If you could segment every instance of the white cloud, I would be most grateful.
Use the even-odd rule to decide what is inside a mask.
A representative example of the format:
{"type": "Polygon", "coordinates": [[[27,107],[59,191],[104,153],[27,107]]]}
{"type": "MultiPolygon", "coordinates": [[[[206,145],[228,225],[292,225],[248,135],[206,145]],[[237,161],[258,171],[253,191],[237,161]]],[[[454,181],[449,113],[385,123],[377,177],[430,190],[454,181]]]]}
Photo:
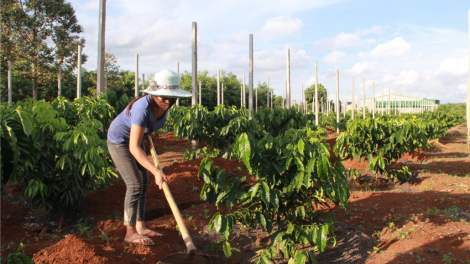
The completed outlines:
{"type": "Polygon", "coordinates": [[[374,26],[369,29],[365,29],[361,30],[361,29],[356,30],[355,34],[358,35],[378,34],[382,34],[383,33],[382,28],[381,26],[374,26]]]}
{"type": "MultiPolygon", "coordinates": [[[[280,50],[268,49],[270,50],[263,50],[254,52],[254,72],[285,72],[286,68],[286,49],[280,50]]],[[[290,59],[291,73],[293,69],[302,69],[307,67],[311,64],[312,58],[307,55],[306,51],[299,46],[291,46],[285,48],[290,48],[290,59]]],[[[246,70],[249,63],[248,58],[248,54],[239,55],[229,54],[224,60],[228,62],[223,67],[232,70],[230,71],[246,70]]]]}
{"type": "Polygon", "coordinates": [[[96,1],[88,2],[80,6],[81,9],[84,10],[99,10],[99,1],[95,0],[96,1]]]}
{"type": "Polygon", "coordinates": [[[303,22],[297,18],[290,18],[281,16],[275,18],[269,19],[260,31],[260,35],[265,39],[272,39],[288,35],[299,35],[303,26],[303,22]]]}
{"type": "Polygon", "coordinates": [[[390,73],[385,74],[383,78],[384,83],[400,86],[409,86],[414,84],[419,80],[420,76],[419,72],[413,70],[409,70],[409,71],[404,70],[396,74],[390,73]]]}
{"type": "Polygon", "coordinates": [[[437,69],[437,74],[446,73],[447,73],[454,76],[460,76],[468,73],[468,71],[469,61],[468,56],[465,56],[461,58],[446,58],[440,65],[438,71],[437,69]]]}
{"type": "Polygon", "coordinates": [[[405,54],[411,49],[411,45],[402,38],[400,37],[396,37],[396,38],[392,40],[389,42],[377,45],[375,49],[367,53],[359,53],[359,57],[385,58],[388,58],[401,56],[405,54]]]}
{"type": "Polygon", "coordinates": [[[345,56],[346,53],[345,53],[341,51],[333,51],[325,56],[324,59],[325,62],[331,64],[337,63],[338,59],[339,59],[345,56]]]}
{"type": "Polygon", "coordinates": [[[460,84],[462,85],[458,85],[458,88],[461,92],[466,93],[468,90],[468,85],[466,84],[460,84]]]}
{"type": "Polygon", "coordinates": [[[242,45],[248,45],[249,39],[249,32],[248,32],[244,30],[236,33],[235,33],[229,37],[229,42],[232,43],[242,45]]]}
{"type": "Polygon", "coordinates": [[[342,47],[349,47],[358,46],[362,45],[361,38],[357,35],[352,34],[343,32],[332,38],[326,39],[322,39],[316,43],[315,42],[314,48],[318,50],[329,49],[336,49],[342,47]]]}
{"type": "MultiPolygon", "coordinates": [[[[285,71],[286,67],[286,50],[264,50],[259,52],[255,52],[254,56],[255,64],[256,69],[264,71],[277,71],[275,70],[285,71]]],[[[308,56],[305,50],[303,50],[299,47],[290,47],[290,63],[291,69],[299,69],[307,67],[311,63],[312,59],[308,56]]]]}
{"type": "Polygon", "coordinates": [[[424,53],[419,53],[415,56],[418,58],[420,58],[424,57],[424,53]]]}
{"type": "Polygon", "coordinates": [[[371,63],[365,62],[361,63],[356,63],[351,69],[344,71],[349,75],[357,75],[370,72],[370,71],[374,69],[374,68],[371,63]]]}

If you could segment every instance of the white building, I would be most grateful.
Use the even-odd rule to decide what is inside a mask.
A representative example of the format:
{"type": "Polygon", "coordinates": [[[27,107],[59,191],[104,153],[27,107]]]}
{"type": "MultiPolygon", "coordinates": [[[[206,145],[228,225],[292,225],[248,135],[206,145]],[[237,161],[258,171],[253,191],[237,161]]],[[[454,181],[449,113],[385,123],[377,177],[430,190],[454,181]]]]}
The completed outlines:
{"type": "Polygon", "coordinates": [[[381,96],[377,96],[374,98],[367,98],[364,100],[360,100],[358,104],[352,105],[349,101],[346,107],[347,112],[353,109],[361,113],[364,106],[368,112],[372,111],[375,102],[376,112],[382,113],[383,110],[386,114],[389,110],[392,113],[418,113],[426,111],[432,111],[437,108],[441,101],[437,100],[418,97],[391,94],[389,95],[381,96]]]}

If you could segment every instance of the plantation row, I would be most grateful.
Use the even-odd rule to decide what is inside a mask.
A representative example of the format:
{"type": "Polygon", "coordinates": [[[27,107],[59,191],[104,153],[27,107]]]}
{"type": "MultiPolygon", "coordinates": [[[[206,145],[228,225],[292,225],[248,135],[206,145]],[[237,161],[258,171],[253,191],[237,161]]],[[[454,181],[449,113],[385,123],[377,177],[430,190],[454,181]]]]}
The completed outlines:
{"type": "MultiPolygon", "coordinates": [[[[408,178],[410,173],[407,167],[391,169],[391,164],[403,155],[428,146],[428,141],[445,135],[447,129],[463,121],[461,115],[436,111],[418,115],[405,114],[400,116],[378,115],[373,120],[369,114],[365,119],[350,120],[350,115],[346,115],[337,124],[335,115],[320,115],[320,127],[315,126],[313,114],[304,114],[293,109],[258,109],[249,121],[247,108],[238,109],[221,105],[210,111],[199,105],[192,107],[174,107],[169,112],[165,130],[174,131],[175,136],[207,143],[206,147],[185,154],[185,158],[205,157],[200,165],[200,174],[205,182],[200,198],[218,206],[227,206],[234,211],[226,214],[216,213],[209,223],[208,230],[214,229],[225,237],[224,252],[230,256],[232,249],[228,236],[235,223],[254,226],[258,225],[264,230],[272,234],[271,244],[267,249],[259,252],[258,263],[268,263],[271,258],[281,255],[303,264],[307,258],[315,264],[314,252],[305,252],[298,249],[297,244],[309,245],[320,253],[325,250],[327,234],[333,235],[333,218],[323,212],[315,210],[314,205],[326,205],[330,201],[341,207],[346,207],[349,196],[348,173],[340,162],[329,163],[330,152],[324,143],[327,134],[325,127],[332,129],[340,128],[344,132],[339,135],[334,151],[341,157],[367,158],[370,162],[368,170],[396,179],[408,178]],[[213,166],[210,156],[221,156],[240,160],[255,184],[248,184],[247,177],[239,178],[213,166]],[[320,222],[319,217],[326,217],[328,222],[320,222]]],[[[108,185],[112,176],[117,176],[106,146],[107,129],[116,115],[122,111],[131,99],[125,96],[118,99],[112,95],[95,98],[86,97],[70,102],[62,97],[50,102],[27,100],[10,105],[1,104],[2,116],[2,186],[10,180],[20,184],[35,207],[43,209],[51,214],[67,214],[93,191],[108,185]]]]}
{"type": "Polygon", "coordinates": [[[224,237],[224,251],[227,256],[231,255],[231,245],[227,237],[236,223],[254,227],[258,225],[271,235],[271,244],[264,250],[258,252],[257,263],[270,263],[271,258],[282,257],[301,263],[308,259],[310,263],[316,263],[314,253],[299,250],[297,244],[308,245],[320,253],[325,250],[327,235],[332,235],[334,241],[333,227],[334,219],[324,212],[315,210],[314,205],[328,206],[327,200],[341,207],[346,207],[349,198],[348,173],[340,161],[329,163],[330,152],[323,143],[327,132],[323,127],[335,128],[339,127],[344,131],[337,139],[334,151],[343,159],[348,157],[367,158],[370,163],[368,170],[379,173],[393,179],[407,179],[412,175],[407,166],[391,169],[391,164],[406,153],[410,153],[429,146],[428,140],[438,138],[446,134],[447,129],[462,122],[461,116],[455,113],[447,114],[437,111],[419,115],[379,116],[373,120],[370,114],[364,119],[351,120],[349,115],[341,119],[340,123],[335,123],[336,115],[320,116],[320,127],[314,126],[315,114],[303,114],[293,109],[262,109],[252,114],[252,120],[248,120],[247,109],[238,110],[219,106],[212,113],[199,105],[192,108],[178,108],[179,113],[174,118],[174,128],[175,136],[206,142],[209,146],[190,153],[185,153],[185,158],[191,159],[201,155],[205,156],[200,166],[200,173],[204,178],[205,185],[202,189],[201,198],[216,206],[222,205],[235,210],[228,214],[216,213],[208,224],[208,231],[214,229],[224,237]],[[247,170],[256,183],[251,185],[246,182],[247,177],[239,178],[222,170],[214,168],[210,156],[219,156],[238,159],[244,163],[243,169],[247,170]],[[328,219],[326,223],[318,221],[322,216],[328,219]]]}

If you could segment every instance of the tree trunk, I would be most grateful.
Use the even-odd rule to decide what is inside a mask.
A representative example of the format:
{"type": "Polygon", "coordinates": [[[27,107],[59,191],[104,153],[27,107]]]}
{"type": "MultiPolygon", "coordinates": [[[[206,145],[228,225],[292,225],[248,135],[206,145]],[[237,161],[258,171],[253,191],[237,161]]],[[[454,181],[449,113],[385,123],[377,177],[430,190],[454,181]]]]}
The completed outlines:
{"type": "Polygon", "coordinates": [[[60,217],[59,226],[58,224],[58,229],[59,231],[62,230],[64,219],[64,214],[61,214],[60,217]]]}
{"type": "Polygon", "coordinates": [[[37,100],[37,69],[36,62],[33,62],[32,65],[32,73],[33,77],[32,90],[32,96],[34,100],[37,100]]]}

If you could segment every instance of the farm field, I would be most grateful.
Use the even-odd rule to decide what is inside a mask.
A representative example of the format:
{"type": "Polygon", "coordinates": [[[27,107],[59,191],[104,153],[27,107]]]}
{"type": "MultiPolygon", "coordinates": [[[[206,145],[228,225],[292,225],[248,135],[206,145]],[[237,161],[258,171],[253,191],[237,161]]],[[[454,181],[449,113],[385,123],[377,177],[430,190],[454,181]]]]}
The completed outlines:
{"type": "MultiPolygon", "coordinates": [[[[338,244],[333,248],[327,246],[327,250],[317,258],[320,263],[441,263],[466,263],[470,258],[470,158],[465,144],[465,125],[459,125],[449,131],[450,136],[442,137],[434,147],[403,156],[399,161],[409,166],[413,174],[412,180],[402,184],[389,185],[380,177],[378,186],[374,186],[375,178],[364,171],[366,164],[353,159],[342,162],[347,169],[364,169],[363,174],[349,181],[351,192],[347,209],[340,209],[332,204],[332,208],[317,208],[335,215],[337,222],[335,229],[338,244]]],[[[154,239],[156,245],[150,247],[124,244],[122,238],[126,232],[122,220],[125,185],[121,180],[117,180],[112,186],[92,192],[85,204],[72,216],[66,218],[64,230],[59,231],[52,229],[58,222],[47,222],[46,218],[24,206],[17,186],[7,186],[3,192],[10,194],[2,197],[2,256],[13,252],[21,241],[26,246],[24,253],[32,257],[35,263],[134,263],[154,263],[166,255],[184,250],[185,246],[176,228],[176,224],[162,192],[154,185],[150,184],[147,196],[146,218],[148,226],[165,235],[162,239],[154,239]],[[52,227],[44,234],[45,226],[52,227]]],[[[214,263],[245,263],[268,243],[267,234],[259,229],[241,229],[235,225],[231,235],[232,245],[240,250],[227,259],[220,244],[220,235],[214,232],[207,233],[206,229],[210,219],[218,210],[215,206],[201,200],[199,196],[204,181],[197,176],[202,158],[181,162],[184,151],[192,149],[186,140],[176,139],[171,132],[154,138],[154,143],[165,173],[169,176],[169,186],[184,217],[187,226],[200,252],[208,254],[214,263]]],[[[238,161],[219,158],[210,158],[220,167],[241,177],[247,172],[234,170],[243,164],[238,161]]],[[[328,141],[336,138],[336,134],[329,130],[328,141]]]]}

